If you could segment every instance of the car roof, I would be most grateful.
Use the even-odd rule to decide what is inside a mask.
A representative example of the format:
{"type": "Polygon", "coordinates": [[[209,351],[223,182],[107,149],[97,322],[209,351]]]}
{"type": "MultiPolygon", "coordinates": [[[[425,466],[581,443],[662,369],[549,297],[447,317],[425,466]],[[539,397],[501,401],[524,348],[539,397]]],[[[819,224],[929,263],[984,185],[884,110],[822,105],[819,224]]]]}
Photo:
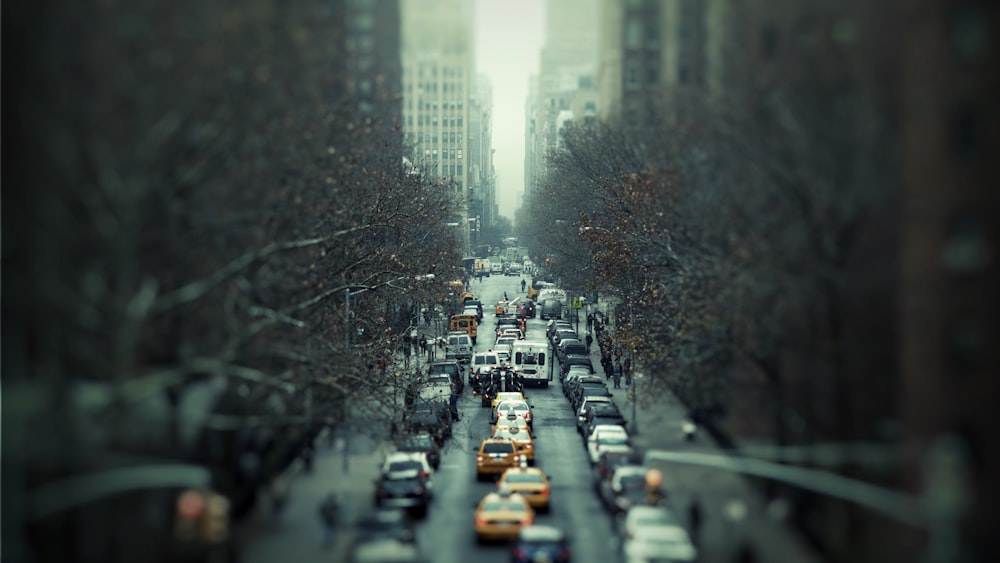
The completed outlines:
{"type": "Polygon", "coordinates": [[[566,534],[560,528],[549,525],[541,525],[536,524],[521,527],[519,531],[519,539],[528,542],[559,542],[566,540],[566,534]]]}
{"type": "Polygon", "coordinates": [[[426,460],[426,454],[423,452],[407,452],[397,451],[395,452],[390,452],[386,458],[386,462],[403,461],[417,461],[421,462],[426,460]]]}

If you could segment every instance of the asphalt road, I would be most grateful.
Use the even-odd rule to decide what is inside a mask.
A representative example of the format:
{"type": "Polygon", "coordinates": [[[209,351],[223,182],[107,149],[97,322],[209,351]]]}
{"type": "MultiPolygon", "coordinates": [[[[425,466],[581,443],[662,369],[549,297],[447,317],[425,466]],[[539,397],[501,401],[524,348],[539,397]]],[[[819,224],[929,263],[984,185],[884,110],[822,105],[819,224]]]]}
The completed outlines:
{"type": "MultiPolygon", "coordinates": [[[[552,492],[550,513],[537,515],[536,522],[558,526],[570,534],[574,561],[606,563],[617,559],[611,519],[602,508],[593,490],[590,466],[567,400],[563,397],[557,375],[549,388],[527,388],[526,395],[535,415],[534,434],[536,446],[536,463],[551,478],[552,492]]],[[[477,545],[473,527],[474,507],[484,495],[496,488],[492,482],[476,482],[475,457],[481,440],[489,436],[490,408],[483,408],[467,386],[459,402],[461,420],[455,424],[453,435],[435,477],[435,497],[429,516],[419,527],[418,540],[429,560],[442,563],[509,561],[511,549],[505,545],[477,545]]],[[[520,277],[493,276],[482,281],[472,280],[471,289],[484,304],[485,313],[475,348],[477,352],[486,351],[492,347],[494,319],[492,307],[506,293],[512,299],[520,294],[520,277]]],[[[544,337],[544,320],[528,319],[527,336],[532,339],[544,337]]]]}

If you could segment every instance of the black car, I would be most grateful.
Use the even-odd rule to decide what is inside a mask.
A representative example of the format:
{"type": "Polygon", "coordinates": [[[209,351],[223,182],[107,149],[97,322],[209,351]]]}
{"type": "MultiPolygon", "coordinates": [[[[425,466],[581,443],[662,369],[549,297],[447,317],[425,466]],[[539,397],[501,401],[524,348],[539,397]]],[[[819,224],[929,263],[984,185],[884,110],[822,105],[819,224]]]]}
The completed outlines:
{"type": "Polygon", "coordinates": [[[560,371],[564,376],[568,371],[570,366],[575,365],[586,366],[590,371],[590,373],[596,373],[591,359],[589,355],[568,354],[560,362],[560,371]]]}
{"type": "Polygon", "coordinates": [[[539,561],[544,561],[556,563],[567,563],[571,562],[570,543],[565,533],[553,526],[536,524],[522,527],[519,532],[513,544],[511,558],[512,563],[531,563],[539,561]]]}
{"type": "Polygon", "coordinates": [[[525,309],[527,318],[536,318],[537,313],[536,308],[536,304],[531,300],[528,300],[521,302],[525,309]]]}
{"type": "Polygon", "coordinates": [[[376,507],[405,508],[418,517],[426,516],[431,497],[430,491],[425,478],[421,476],[418,468],[407,471],[397,471],[386,474],[376,481],[375,498],[376,507]]]}
{"type": "Polygon", "coordinates": [[[415,434],[428,433],[440,446],[451,433],[450,422],[450,413],[446,409],[445,414],[441,414],[440,409],[422,409],[408,412],[405,421],[405,427],[408,432],[415,434]]]}
{"type": "Polygon", "coordinates": [[[428,461],[435,470],[440,466],[441,457],[439,447],[430,433],[420,433],[403,438],[397,445],[397,450],[405,452],[420,452],[426,454],[428,461]]]}
{"type": "Polygon", "coordinates": [[[417,539],[413,519],[407,510],[399,508],[381,508],[360,518],[355,525],[355,540],[358,544],[387,539],[395,540],[405,543],[412,543],[417,539]]]}
{"type": "Polygon", "coordinates": [[[560,300],[554,299],[550,299],[542,302],[541,320],[555,319],[561,319],[563,306],[560,300]]]}
{"type": "Polygon", "coordinates": [[[574,410],[578,409],[585,398],[592,396],[612,396],[611,392],[604,384],[584,383],[577,388],[570,394],[571,405],[574,410]]]}
{"type": "Polygon", "coordinates": [[[585,343],[577,339],[565,338],[560,340],[558,345],[555,350],[556,355],[561,363],[567,355],[575,355],[590,356],[585,343]]]}

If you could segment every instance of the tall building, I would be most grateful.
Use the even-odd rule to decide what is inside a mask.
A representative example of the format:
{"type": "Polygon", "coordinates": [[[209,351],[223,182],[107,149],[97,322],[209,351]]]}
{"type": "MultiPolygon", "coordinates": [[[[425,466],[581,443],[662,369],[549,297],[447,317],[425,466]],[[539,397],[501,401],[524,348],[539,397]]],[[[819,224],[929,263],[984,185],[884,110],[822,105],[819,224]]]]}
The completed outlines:
{"type": "Polygon", "coordinates": [[[596,90],[593,85],[597,62],[598,4],[595,0],[549,0],[546,10],[547,18],[545,45],[542,50],[538,77],[534,79],[528,105],[532,115],[527,115],[526,136],[531,137],[531,145],[526,147],[525,168],[525,194],[531,194],[544,171],[545,154],[557,148],[560,125],[596,117],[596,90]]]}
{"type": "Polygon", "coordinates": [[[471,3],[464,0],[443,0],[432,2],[404,0],[402,5],[403,128],[412,161],[430,174],[448,182],[460,201],[465,205],[471,171],[467,156],[469,148],[469,101],[475,88],[473,34],[474,23],[471,3]]]}
{"type": "Polygon", "coordinates": [[[687,95],[697,95],[705,80],[705,13],[707,3],[701,0],[630,0],[626,2],[601,2],[599,67],[598,71],[600,114],[603,119],[629,118],[641,124],[643,111],[651,105],[676,104],[678,98],[687,95]]]}
{"type": "Polygon", "coordinates": [[[497,212],[495,171],[493,165],[492,130],[492,87],[487,77],[482,74],[477,76],[474,93],[469,102],[469,144],[468,159],[470,170],[468,193],[468,219],[470,231],[470,247],[475,250],[480,243],[480,235],[484,229],[488,229],[496,220],[497,212]]]}

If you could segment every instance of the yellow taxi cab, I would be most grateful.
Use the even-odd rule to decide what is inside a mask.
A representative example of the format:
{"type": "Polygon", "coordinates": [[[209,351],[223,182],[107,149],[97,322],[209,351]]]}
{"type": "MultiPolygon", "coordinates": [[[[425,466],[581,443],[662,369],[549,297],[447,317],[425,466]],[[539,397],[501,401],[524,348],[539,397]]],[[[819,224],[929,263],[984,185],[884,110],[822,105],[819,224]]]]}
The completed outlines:
{"type": "Polygon", "coordinates": [[[497,303],[495,307],[495,316],[500,317],[506,315],[509,303],[508,301],[502,300],[497,303]]]}
{"type": "Polygon", "coordinates": [[[497,492],[488,493],[479,503],[476,508],[474,520],[475,530],[478,542],[489,541],[508,541],[516,538],[522,526],[531,525],[534,521],[534,511],[527,500],[523,496],[513,493],[505,487],[501,487],[497,492]]]}
{"type": "Polygon", "coordinates": [[[550,501],[550,485],[547,477],[543,471],[536,467],[523,467],[512,468],[505,471],[498,482],[498,488],[506,486],[513,493],[524,497],[532,508],[544,512],[548,512],[550,501]]]}
{"type": "Polygon", "coordinates": [[[524,427],[510,426],[508,427],[495,427],[492,433],[491,439],[508,440],[512,441],[517,449],[519,455],[523,455],[529,465],[534,465],[535,454],[534,441],[529,428],[524,427]]]}
{"type": "Polygon", "coordinates": [[[522,392],[499,392],[494,398],[491,403],[491,408],[495,410],[498,404],[503,401],[524,401],[526,400],[522,392]]]}
{"type": "Polygon", "coordinates": [[[510,440],[489,438],[482,441],[476,459],[477,480],[481,480],[486,476],[501,475],[507,468],[519,466],[520,462],[519,458],[520,452],[516,444],[510,440]]]}

